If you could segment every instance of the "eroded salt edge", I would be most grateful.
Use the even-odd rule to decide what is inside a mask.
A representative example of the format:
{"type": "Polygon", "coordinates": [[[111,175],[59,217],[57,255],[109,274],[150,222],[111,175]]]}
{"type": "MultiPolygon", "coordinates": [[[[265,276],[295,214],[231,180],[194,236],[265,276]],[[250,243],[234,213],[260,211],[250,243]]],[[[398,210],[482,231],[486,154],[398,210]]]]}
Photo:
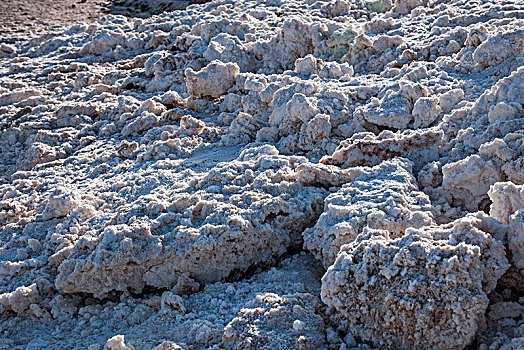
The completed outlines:
{"type": "Polygon", "coordinates": [[[245,347],[330,348],[364,346],[363,341],[377,346],[462,348],[475,339],[483,346],[518,348],[523,341],[522,308],[522,161],[523,50],[522,9],[518,4],[478,6],[468,1],[437,2],[413,0],[351,3],[345,1],[217,2],[145,20],[132,20],[115,16],[89,26],[80,24],[58,35],[36,39],[21,47],[2,47],[0,78],[1,148],[1,295],[3,346],[14,348],[68,347],[73,348],[153,348],[245,347]],[[283,260],[276,267],[232,283],[216,282],[258,263],[271,264],[289,249],[300,245],[303,237],[305,246],[329,268],[320,285],[321,268],[306,252],[283,260]],[[354,309],[353,304],[380,310],[380,323],[364,308],[354,309]],[[30,324],[35,333],[20,332],[30,324]]]}

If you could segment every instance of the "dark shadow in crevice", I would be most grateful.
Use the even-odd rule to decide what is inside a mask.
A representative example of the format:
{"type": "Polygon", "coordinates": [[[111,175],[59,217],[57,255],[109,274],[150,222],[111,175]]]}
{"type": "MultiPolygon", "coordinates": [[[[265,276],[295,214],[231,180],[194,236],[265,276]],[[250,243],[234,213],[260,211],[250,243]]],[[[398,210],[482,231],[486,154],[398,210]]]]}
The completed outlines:
{"type": "Polygon", "coordinates": [[[231,283],[240,281],[247,280],[252,277],[259,272],[268,270],[273,267],[277,267],[281,262],[294,255],[300,254],[303,250],[301,243],[300,245],[294,246],[287,249],[286,253],[274,258],[267,261],[252,265],[247,270],[243,271],[239,269],[235,269],[225,278],[224,282],[231,283]]]}

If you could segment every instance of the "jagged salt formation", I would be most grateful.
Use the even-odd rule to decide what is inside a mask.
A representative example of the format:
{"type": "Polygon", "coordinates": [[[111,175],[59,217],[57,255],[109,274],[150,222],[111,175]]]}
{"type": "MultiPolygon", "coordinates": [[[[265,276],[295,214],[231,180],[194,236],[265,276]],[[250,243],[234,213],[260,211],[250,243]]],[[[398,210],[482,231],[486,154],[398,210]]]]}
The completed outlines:
{"type": "Polygon", "coordinates": [[[320,308],[320,302],[317,297],[310,294],[297,294],[281,296],[270,293],[257,296],[255,300],[249,303],[240,311],[240,315],[231,321],[224,330],[224,346],[228,349],[251,348],[267,349],[282,348],[317,349],[326,347],[324,332],[325,326],[322,317],[314,312],[320,308]]]}
{"type": "Polygon", "coordinates": [[[464,220],[442,227],[411,229],[403,238],[391,239],[387,230],[381,231],[370,230],[357,237],[356,241],[342,247],[335,263],[329,268],[322,281],[322,300],[335,311],[334,317],[355,336],[367,341],[371,341],[379,347],[396,348],[419,348],[462,349],[472,341],[488,305],[487,294],[495,288],[497,280],[501,277],[508,267],[502,243],[495,240],[488,234],[478,230],[469,222],[464,220]],[[377,322],[377,314],[382,318],[377,322]]]}
{"type": "Polygon", "coordinates": [[[305,248],[313,253],[317,258],[321,260],[326,268],[333,264],[341,246],[353,241],[367,228],[388,230],[392,238],[401,237],[407,228],[419,228],[423,226],[434,224],[432,207],[428,197],[417,189],[416,182],[411,173],[412,162],[399,158],[395,158],[372,168],[360,168],[360,174],[349,184],[345,185],[338,191],[329,195],[324,201],[324,211],[314,227],[306,229],[304,233],[305,248]]]}
{"type": "Polygon", "coordinates": [[[0,313],[0,348],[29,349],[52,347],[101,349],[161,349],[283,346],[301,348],[388,347],[463,348],[475,341],[482,348],[518,348],[522,341],[522,219],[524,83],[524,10],[519,2],[398,0],[242,1],[221,0],[145,19],[110,16],[95,24],[82,24],[17,45],[0,47],[0,313]]]}
{"type": "Polygon", "coordinates": [[[160,214],[154,221],[130,219],[126,225],[119,224],[107,226],[93,238],[82,238],[66,252],[60,251],[66,258],[59,266],[55,284],[58,290],[68,292],[89,292],[99,297],[113,290],[141,292],[144,287],[171,288],[179,282],[180,276],[188,276],[200,283],[216,282],[225,278],[235,269],[242,271],[255,264],[265,262],[285,253],[287,249],[300,245],[300,234],[319,213],[324,190],[320,188],[304,186],[300,181],[297,166],[308,161],[300,157],[281,157],[273,147],[262,150],[274,155],[259,154],[255,148],[242,151],[237,161],[219,164],[202,178],[195,177],[188,186],[175,193],[166,193],[166,199],[150,196],[150,201],[143,204],[147,213],[160,214]]]}

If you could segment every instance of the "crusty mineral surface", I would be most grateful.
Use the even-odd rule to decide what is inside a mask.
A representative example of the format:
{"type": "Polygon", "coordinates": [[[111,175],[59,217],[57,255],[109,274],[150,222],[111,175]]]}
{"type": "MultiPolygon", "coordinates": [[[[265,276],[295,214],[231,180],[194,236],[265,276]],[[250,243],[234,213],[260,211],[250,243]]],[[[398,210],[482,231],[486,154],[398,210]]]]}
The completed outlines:
{"type": "Polygon", "coordinates": [[[487,294],[495,288],[497,280],[501,277],[508,267],[502,243],[495,240],[488,234],[478,230],[467,221],[443,226],[408,230],[408,234],[401,238],[391,239],[388,230],[368,230],[352,243],[342,246],[335,262],[327,271],[322,280],[322,299],[332,310],[335,321],[352,334],[381,348],[420,348],[461,349],[472,341],[488,305],[487,294]]]}
{"type": "Polygon", "coordinates": [[[507,252],[511,265],[508,271],[501,280],[501,284],[512,287],[524,293],[524,185],[516,185],[511,182],[500,182],[493,185],[488,193],[493,203],[491,207],[490,215],[506,225],[507,223],[507,231],[505,241],[507,248],[507,252]]]}
{"type": "Polygon", "coordinates": [[[328,267],[334,262],[341,246],[354,240],[367,228],[382,229],[388,230],[392,238],[404,236],[406,228],[417,228],[433,224],[433,208],[426,194],[418,190],[416,182],[411,173],[412,162],[399,158],[394,158],[372,168],[359,168],[361,175],[351,182],[345,185],[339,190],[331,194],[325,199],[324,210],[314,227],[306,229],[304,233],[305,248],[310,251],[328,267]]]}
{"type": "MultiPolygon", "coordinates": [[[[97,22],[81,22],[41,35],[31,34],[32,40],[0,41],[0,349],[334,349],[364,348],[521,349],[524,342],[524,17],[522,1],[350,0],[217,0],[150,17],[145,12],[159,12],[174,1],[143,1],[142,18],[108,15],[97,22]]],[[[114,6],[128,6],[131,1],[119,1],[114,6]]]]}
{"type": "Polygon", "coordinates": [[[320,306],[320,299],[310,294],[296,293],[298,294],[280,296],[272,293],[259,295],[240,310],[239,315],[228,324],[224,330],[223,340],[225,349],[241,349],[246,348],[269,349],[290,348],[311,349],[320,349],[326,347],[324,332],[325,326],[322,317],[316,313],[320,306]]]}

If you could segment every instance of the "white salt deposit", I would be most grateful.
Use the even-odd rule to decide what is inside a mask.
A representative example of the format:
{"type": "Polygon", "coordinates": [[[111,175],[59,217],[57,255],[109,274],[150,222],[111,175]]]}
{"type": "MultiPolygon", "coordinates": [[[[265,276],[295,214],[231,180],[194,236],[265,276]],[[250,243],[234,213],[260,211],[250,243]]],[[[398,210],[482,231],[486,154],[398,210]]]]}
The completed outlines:
{"type": "Polygon", "coordinates": [[[0,349],[274,349],[423,348],[462,349],[474,343],[481,349],[520,349],[524,347],[524,9],[520,1],[348,0],[219,0],[144,19],[110,16],[95,24],[82,24],[25,42],[0,47],[0,349]]]}

